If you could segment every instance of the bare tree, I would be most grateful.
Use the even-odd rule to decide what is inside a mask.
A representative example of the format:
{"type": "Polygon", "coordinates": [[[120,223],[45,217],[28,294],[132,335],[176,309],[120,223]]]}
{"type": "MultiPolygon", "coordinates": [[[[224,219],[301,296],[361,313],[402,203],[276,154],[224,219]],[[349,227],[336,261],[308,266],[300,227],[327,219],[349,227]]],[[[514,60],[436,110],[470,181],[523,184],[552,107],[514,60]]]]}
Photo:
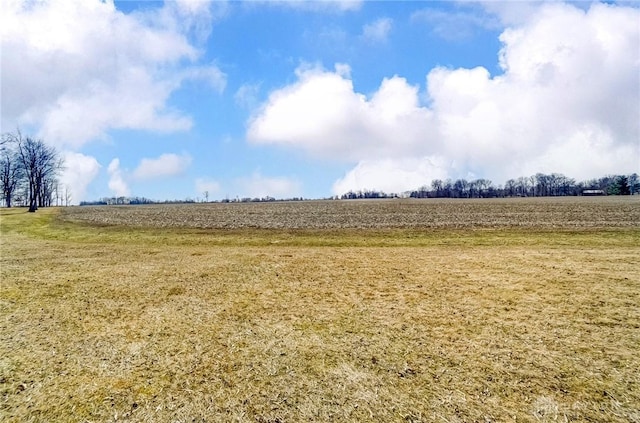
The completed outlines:
{"type": "Polygon", "coordinates": [[[2,143],[0,146],[0,184],[2,191],[2,197],[4,200],[7,207],[11,207],[14,194],[23,176],[22,168],[20,165],[18,156],[16,150],[6,137],[2,137],[2,143]]]}
{"type": "Polygon", "coordinates": [[[510,179],[506,181],[504,188],[504,194],[509,197],[512,197],[517,195],[517,183],[515,179],[510,179]]]}
{"type": "Polygon", "coordinates": [[[476,185],[478,193],[478,197],[482,198],[483,197],[490,196],[489,190],[493,187],[492,181],[485,179],[481,178],[475,181],[474,181],[476,185]]]}
{"type": "Polygon", "coordinates": [[[71,202],[72,198],[72,195],[68,185],[65,185],[64,192],[64,202],[65,206],[69,206],[71,202]]]}
{"type": "Polygon", "coordinates": [[[434,196],[437,197],[442,197],[443,181],[439,179],[433,179],[431,183],[432,188],[434,192],[434,196]]]}
{"type": "Polygon", "coordinates": [[[471,195],[469,191],[470,185],[468,181],[464,179],[459,179],[455,181],[454,185],[454,189],[456,192],[458,197],[467,198],[471,195]]]}
{"type": "Polygon", "coordinates": [[[29,137],[23,137],[19,130],[14,134],[7,134],[6,136],[12,144],[16,145],[18,161],[21,167],[28,185],[28,195],[29,211],[34,212],[40,207],[50,206],[52,201],[53,189],[58,174],[62,168],[62,161],[54,147],[48,146],[41,140],[35,140],[29,137]]]}
{"type": "Polygon", "coordinates": [[[638,194],[640,191],[640,178],[637,173],[632,173],[634,174],[629,175],[628,181],[630,190],[630,194],[633,195],[638,194]]]}

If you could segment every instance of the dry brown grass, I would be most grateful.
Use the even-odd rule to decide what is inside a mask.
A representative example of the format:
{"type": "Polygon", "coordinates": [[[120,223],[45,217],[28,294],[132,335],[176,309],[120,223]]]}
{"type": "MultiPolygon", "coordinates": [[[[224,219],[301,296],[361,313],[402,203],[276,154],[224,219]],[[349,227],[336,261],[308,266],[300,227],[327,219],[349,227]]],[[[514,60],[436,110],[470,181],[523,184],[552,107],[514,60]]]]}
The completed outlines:
{"type": "MultiPolygon", "coordinates": [[[[331,421],[463,422],[472,421],[555,421],[640,422],[640,229],[638,223],[603,229],[551,231],[534,229],[343,231],[140,229],[84,226],[57,220],[58,210],[42,210],[35,214],[2,212],[0,311],[0,417],[1,421],[264,422],[331,421]]],[[[628,201],[632,218],[640,203],[628,201]]]]}

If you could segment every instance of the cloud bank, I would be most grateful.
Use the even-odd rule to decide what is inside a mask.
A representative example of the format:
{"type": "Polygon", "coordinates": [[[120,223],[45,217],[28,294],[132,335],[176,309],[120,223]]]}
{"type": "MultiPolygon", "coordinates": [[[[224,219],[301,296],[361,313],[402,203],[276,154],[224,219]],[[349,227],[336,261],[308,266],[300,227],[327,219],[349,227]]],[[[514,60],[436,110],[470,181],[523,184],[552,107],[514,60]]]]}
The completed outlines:
{"type": "Polygon", "coordinates": [[[128,184],[125,179],[125,173],[120,167],[120,162],[118,158],[114,158],[108,166],[107,171],[110,178],[108,183],[108,187],[114,196],[119,197],[126,197],[130,196],[131,192],[128,184]]]}
{"type": "Polygon", "coordinates": [[[468,69],[434,68],[427,73],[424,93],[399,75],[384,79],[375,93],[367,95],[356,92],[348,73],[306,66],[297,69],[297,82],[273,92],[248,123],[247,139],[254,144],[278,145],[303,150],[314,157],[355,163],[355,167],[333,185],[336,194],[352,189],[382,189],[397,192],[416,188],[435,178],[484,177],[501,184],[507,178],[542,172],[560,172],[579,179],[607,174],[640,171],[640,78],[640,10],[596,3],[586,11],[567,4],[544,3],[524,19],[504,30],[500,36],[502,47],[498,58],[503,74],[493,76],[483,67],[468,69]]]}
{"type": "Polygon", "coordinates": [[[114,158],[107,167],[107,172],[109,176],[108,187],[112,194],[118,197],[123,196],[127,197],[131,195],[131,184],[137,182],[144,181],[155,180],[177,176],[184,174],[191,164],[192,160],[191,156],[185,153],[180,155],[171,153],[166,153],[154,158],[142,158],[136,168],[132,171],[122,168],[120,162],[119,158],[114,158]]]}
{"type": "Polygon", "coordinates": [[[192,161],[192,158],[187,154],[178,155],[176,154],[169,153],[167,154],[163,154],[157,158],[143,158],[138,166],[133,172],[133,176],[135,179],[142,180],[154,179],[164,177],[180,175],[188,168],[192,161]]]}
{"type": "Polygon", "coordinates": [[[240,193],[240,197],[255,198],[260,198],[271,197],[280,199],[283,198],[291,198],[301,196],[302,184],[298,181],[292,178],[284,177],[270,177],[262,175],[258,170],[248,177],[238,178],[234,183],[236,191],[240,193]]]}
{"type": "MultiPolygon", "coordinates": [[[[60,183],[61,187],[68,196],[69,203],[78,204],[80,201],[87,200],[86,196],[88,187],[98,174],[101,167],[97,160],[93,157],[74,152],[64,152],[62,156],[64,160],[64,169],[60,177],[60,183]]],[[[65,203],[67,199],[63,193],[63,195],[65,203]]]]}

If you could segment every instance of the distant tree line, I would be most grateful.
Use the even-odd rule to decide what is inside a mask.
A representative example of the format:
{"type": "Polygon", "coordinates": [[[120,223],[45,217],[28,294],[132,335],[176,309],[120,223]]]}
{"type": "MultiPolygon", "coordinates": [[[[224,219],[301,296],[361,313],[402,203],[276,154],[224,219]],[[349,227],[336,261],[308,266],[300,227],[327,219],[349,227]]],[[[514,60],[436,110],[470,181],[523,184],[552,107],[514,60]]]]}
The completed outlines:
{"type": "MultiPolygon", "coordinates": [[[[333,199],[376,199],[405,197],[416,198],[483,198],[516,197],[569,196],[596,195],[631,195],[640,194],[640,177],[635,173],[628,175],[610,175],[577,183],[573,179],[557,173],[549,174],[539,173],[533,176],[507,180],[504,186],[494,186],[491,180],[479,179],[470,181],[459,179],[454,181],[450,179],[444,180],[437,179],[433,180],[430,187],[424,186],[416,190],[400,193],[388,193],[374,190],[350,191],[333,199]]],[[[141,197],[107,197],[94,201],[81,201],[80,206],[99,205],[130,205],[153,204],[180,204],[202,202],[194,199],[156,201],[141,197]]],[[[291,201],[304,201],[303,197],[298,197],[282,199],[267,196],[265,197],[239,197],[232,199],[227,198],[213,202],[232,203],[291,201]]]]}
{"type": "Polygon", "coordinates": [[[300,197],[296,197],[279,199],[269,196],[264,197],[247,197],[232,199],[224,199],[220,201],[223,203],[235,203],[242,202],[240,203],[255,202],[267,202],[290,201],[304,201],[304,198],[300,197]]]}
{"type": "Polygon", "coordinates": [[[30,212],[34,212],[40,207],[64,204],[68,205],[71,198],[67,188],[61,189],[58,178],[60,172],[63,168],[63,161],[54,147],[47,145],[41,140],[23,136],[19,130],[14,133],[3,134],[0,138],[0,187],[2,191],[1,200],[7,208],[16,205],[28,206],[30,212]]]}
{"type": "MultiPolygon", "coordinates": [[[[151,204],[155,204],[158,202],[142,197],[129,197],[122,196],[118,197],[105,197],[98,200],[92,201],[82,201],[78,204],[81,206],[110,205],[132,205],[151,204]]],[[[165,201],[165,203],[179,203],[190,202],[188,201],[179,201],[165,201]]]]}
{"type": "Polygon", "coordinates": [[[388,194],[384,192],[380,191],[370,190],[366,190],[362,191],[350,191],[340,196],[340,199],[368,199],[391,198],[396,198],[400,196],[394,193],[388,194]]]}
{"type": "MultiPolygon", "coordinates": [[[[189,198],[182,200],[165,200],[159,201],[153,200],[143,197],[124,197],[106,197],[93,201],[81,201],[79,205],[84,206],[115,205],[132,205],[155,204],[185,204],[201,202],[210,202],[208,201],[200,201],[189,198]]],[[[283,199],[278,199],[268,196],[267,197],[255,198],[248,197],[232,199],[225,199],[218,201],[222,203],[235,203],[258,202],[294,201],[303,201],[303,197],[298,197],[283,199]]]]}
{"type": "Polygon", "coordinates": [[[577,183],[574,179],[558,173],[549,174],[537,173],[536,175],[514,179],[509,179],[504,185],[494,186],[491,180],[479,179],[469,181],[465,179],[448,180],[435,179],[431,182],[431,186],[423,186],[415,190],[400,194],[369,190],[355,192],[351,191],[340,196],[341,199],[365,199],[405,197],[416,198],[483,198],[516,197],[574,196],[591,195],[633,195],[640,194],[640,177],[635,173],[628,175],[610,175],[577,183]]]}

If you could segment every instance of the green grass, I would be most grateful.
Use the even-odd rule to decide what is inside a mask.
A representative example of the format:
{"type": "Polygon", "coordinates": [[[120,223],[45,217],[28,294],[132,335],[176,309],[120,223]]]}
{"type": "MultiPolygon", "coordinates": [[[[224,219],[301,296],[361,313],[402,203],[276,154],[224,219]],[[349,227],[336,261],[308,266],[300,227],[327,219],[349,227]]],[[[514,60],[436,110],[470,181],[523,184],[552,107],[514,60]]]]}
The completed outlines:
{"type": "Polygon", "coordinates": [[[9,422],[90,421],[172,422],[213,421],[264,422],[328,421],[357,422],[567,421],[640,422],[640,355],[640,231],[637,227],[558,231],[509,229],[448,230],[435,229],[339,230],[224,230],[139,228],[80,224],[59,219],[60,209],[43,209],[34,214],[19,210],[1,210],[0,258],[0,420],[9,422]]]}

